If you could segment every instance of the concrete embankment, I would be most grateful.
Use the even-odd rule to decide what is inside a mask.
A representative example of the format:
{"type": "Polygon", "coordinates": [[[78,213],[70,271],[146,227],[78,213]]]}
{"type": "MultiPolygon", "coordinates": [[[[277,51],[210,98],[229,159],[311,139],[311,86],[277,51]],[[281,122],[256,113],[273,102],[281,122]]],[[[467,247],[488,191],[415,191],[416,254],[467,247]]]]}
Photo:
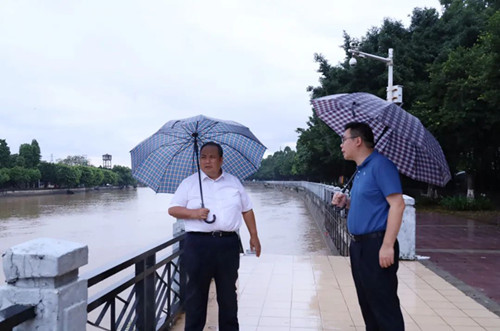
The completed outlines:
{"type": "Polygon", "coordinates": [[[114,186],[107,186],[109,187],[85,188],[81,188],[59,189],[45,189],[23,190],[14,190],[0,191],[0,198],[5,197],[23,197],[27,196],[48,195],[67,194],[82,193],[91,191],[112,190],[117,189],[121,189],[124,187],[114,186]]]}

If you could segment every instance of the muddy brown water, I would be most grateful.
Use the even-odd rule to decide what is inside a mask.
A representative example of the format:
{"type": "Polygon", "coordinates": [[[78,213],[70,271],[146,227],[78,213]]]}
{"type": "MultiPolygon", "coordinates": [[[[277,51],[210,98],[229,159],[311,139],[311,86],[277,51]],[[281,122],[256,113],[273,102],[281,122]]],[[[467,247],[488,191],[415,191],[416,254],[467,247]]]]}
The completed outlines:
{"type": "MultiPolygon", "coordinates": [[[[124,190],[111,190],[104,192],[90,192],[67,195],[53,195],[18,197],[5,197],[0,199],[0,253],[5,252],[8,248],[35,238],[44,237],[60,239],[87,244],[89,248],[89,263],[80,269],[81,273],[91,270],[137,251],[153,243],[172,238],[172,226],[175,221],[167,212],[171,194],[156,194],[149,187],[124,190]]],[[[263,254],[306,255],[328,255],[329,251],[320,233],[300,197],[290,192],[275,190],[256,185],[251,185],[246,187],[253,202],[263,254]]],[[[248,248],[248,232],[243,224],[241,235],[244,248],[248,248]]],[[[0,285],[4,282],[3,267],[0,276],[0,285]]]]}

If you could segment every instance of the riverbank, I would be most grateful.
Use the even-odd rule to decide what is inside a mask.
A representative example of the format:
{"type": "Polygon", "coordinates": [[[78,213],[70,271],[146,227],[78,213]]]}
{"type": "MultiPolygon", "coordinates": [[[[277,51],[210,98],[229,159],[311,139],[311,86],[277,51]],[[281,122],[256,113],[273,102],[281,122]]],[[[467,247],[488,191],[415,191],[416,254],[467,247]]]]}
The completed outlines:
{"type": "Polygon", "coordinates": [[[49,195],[68,194],[83,193],[91,191],[95,192],[93,191],[125,189],[121,186],[104,186],[102,187],[88,188],[52,189],[45,189],[23,190],[14,190],[0,191],[0,198],[7,197],[23,197],[30,196],[49,195]]]}

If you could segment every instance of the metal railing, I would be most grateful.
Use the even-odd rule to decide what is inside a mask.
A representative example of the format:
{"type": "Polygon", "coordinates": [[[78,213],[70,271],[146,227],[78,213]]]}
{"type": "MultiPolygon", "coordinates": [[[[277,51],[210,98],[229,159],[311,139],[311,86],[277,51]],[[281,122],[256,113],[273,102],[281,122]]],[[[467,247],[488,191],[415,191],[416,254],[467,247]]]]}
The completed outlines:
{"type": "Polygon", "coordinates": [[[180,265],[180,257],[183,251],[182,245],[185,234],[181,234],[168,241],[156,244],[140,252],[82,276],[87,279],[89,292],[95,287],[104,286],[106,282],[113,282],[110,286],[89,297],[87,306],[88,318],[87,323],[100,329],[105,330],[166,330],[173,324],[176,318],[181,312],[183,300],[183,292],[185,281],[180,265]],[[119,281],[107,278],[114,277],[119,277],[119,273],[128,273],[129,274],[119,281]],[[126,270],[135,267],[135,271],[126,270]]]}
{"type": "Polygon", "coordinates": [[[324,228],[328,234],[335,247],[340,255],[345,256],[349,256],[349,246],[351,238],[347,229],[347,211],[344,209],[341,210],[331,205],[331,201],[334,191],[340,191],[339,187],[324,184],[302,181],[268,181],[264,183],[268,185],[293,188],[301,188],[307,198],[315,207],[320,213],[311,212],[312,215],[317,215],[325,220],[323,224],[324,228]]]}
{"type": "Polygon", "coordinates": [[[35,306],[14,305],[1,310],[0,311],[0,330],[5,331],[11,331],[15,327],[24,322],[28,321],[36,317],[35,306]]]}

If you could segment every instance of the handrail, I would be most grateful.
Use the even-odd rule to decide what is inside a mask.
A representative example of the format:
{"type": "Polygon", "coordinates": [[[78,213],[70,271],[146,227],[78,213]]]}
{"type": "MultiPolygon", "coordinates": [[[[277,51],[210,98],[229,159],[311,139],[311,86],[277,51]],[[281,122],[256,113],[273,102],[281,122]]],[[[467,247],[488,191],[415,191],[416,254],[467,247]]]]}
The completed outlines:
{"type": "Polygon", "coordinates": [[[265,183],[268,185],[287,187],[301,188],[305,191],[305,195],[309,197],[309,199],[321,212],[321,216],[324,220],[322,226],[326,231],[338,254],[345,256],[349,256],[349,246],[351,238],[348,232],[346,223],[347,211],[338,209],[332,206],[331,203],[332,196],[335,191],[340,191],[342,188],[324,184],[301,181],[266,181],[265,183]]]}
{"type": "Polygon", "coordinates": [[[82,278],[87,279],[88,287],[90,287],[103,280],[133,265],[137,262],[142,260],[146,257],[165,248],[183,240],[185,235],[182,234],[167,241],[160,241],[147,247],[145,250],[143,249],[137,251],[115,261],[88,272],[81,276],[82,278]]]}
{"type": "Polygon", "coordinates": [[[106,289],[94,295],[88,299],[88,306],[87,311],[89,312],[96,308],[110,298],[117,295],[130,286],[136,283],[140,280],[153,273],[162,266],[180,256],[180,251],[177,251],[167,258],[163,260],[155,265],[154,269],[149,269],[142,273],[134,275],[129,275],[124,278],[119,282],[112,285],[106,289]]]}
{"type": "Polygon", "coordinates": [[[35,306],[27,305],[12,305],[0,311],[0,330],[10,331],[15,327],[24,322],[32,319],[36,317],[35,306]]]}
{"type": "Polygon", "coordinates": [[[88,298],[87,303],[87,312],[90,313],[99,308],[96,318],[89,315],[87,323],[104,330],[130,329],[155,330],[168,328],[173,322],[182,309],[184,276],[181,270],[179,261],[183,251],[182,246],[186,234],[182,233],[169,240],[158,242],[134,253],[130,254],[107,265],[86,273],[81,277],[87,280],[89,289],[103,281],[135,265],[135,272],[123,278],[88,298]],[[163,250],[171,247],[178,243],[180,248],[158,254],[163,250]],[[103,323],[110,324],[105,326],[103,323]]]}

